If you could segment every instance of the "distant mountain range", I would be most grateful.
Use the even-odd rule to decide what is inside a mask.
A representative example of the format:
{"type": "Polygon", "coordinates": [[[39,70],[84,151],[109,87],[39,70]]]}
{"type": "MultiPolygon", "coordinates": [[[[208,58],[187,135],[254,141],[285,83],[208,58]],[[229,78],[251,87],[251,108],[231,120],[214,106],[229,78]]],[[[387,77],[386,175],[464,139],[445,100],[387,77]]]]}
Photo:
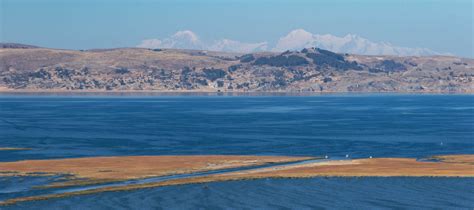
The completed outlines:
{"type": "Polygon", "coordinates": [[[289,34],[279,40],[274,50],[280,51],[289,50],[299,50],[303,48],[316,47],[340,53],[345,53],[367,55],[387,55],[410,56],[418,56],[441,55],[450,55],[437,52],[424,48],[411,48],[394,46],[393,44],[383,42],[377,43],[353,34],[349,34],[343,37],[338,37],[333,35],[327,34],[326,35],[312,34],[302,29],[298,29],[290,32],[289,34]]]}
{"type": "Polygon", "coordinates": [[[184,31],[179,31],[170,37],[163,39],[150,39],[144,40],[136,47],[147,48],[163,48],[186,49],[206,50],[219,51],[248,53],[253,52],[260,52],[264,51],[281,52],[288,50],[301,50],[305,48],[317,47],[323,49],[339,53],[345,53],[367,55],[386,55],[409,56],[449,55],[449,53],[441,53],[425,48],[415,48],[401,47],[385,42],[374,42],[354,34],[349,34],[343,37],[340,37],[329,34],[322,35],[318,34],[313,34],[302,29],[297,29],[292,31],[285,36],[280,38],[274,47],[271,47],[268,42],[247,43],[228,39],[222,39],[214,41],[210,43],[203,42],[194,32],[188,30],[184,31]]]}
{"type": "Polygon", "coordinates": [[[161,40],[159,39],[150,39],[144,40],[136,47],[145,48],[156,48],[179,49],[209,50],[215,51],[236,52],[243,53],[263,51],[268,51],[268,42],[254,43],[246,43],[228,39],[223,39],[217,40],[211,43],[206,43],[200,40],[198,36],[193,32],[188,30],[186,31],[179,31],[170,37],[161,40]]]}
{"type": "MultiPolygon", "coordinates": [[[[474,93],[474,60],[450,56],[401,57],[397,56],[373,56],[350,54],[340,54],[318,48],[310,48],[281,52],[232,53],[203,50],[188,50],[152,48],[129,48],[86,50],[82,51],[51,49],[12,43],[2,43],[0,47],[0,91],[153,91],[176,92],[186,91],[199,92],[443,92],[474,93]]],[[[157,44],[171,47],[184,46],[174,40],[164,40],[157,44]]],[[[178,34],[186,37],[190,44],[199,44],[199,40],[188,33],[178,34]]],[[[281,39],[280,46],[292,41],[289,37],[302,35],[297,32],[281,39]]],[[[221,49],[237,43],[230,41],[225,41],[215,46],[225,46],[217,49],[221,49]]],[[[298,47],[305,47],[307,42],[298,42],[298,47]]],[[[313,39],[318,37],[302,33],[306,37],[313,39]]],[[[247,44],[248,49],[253,47],[247,44]]]]}

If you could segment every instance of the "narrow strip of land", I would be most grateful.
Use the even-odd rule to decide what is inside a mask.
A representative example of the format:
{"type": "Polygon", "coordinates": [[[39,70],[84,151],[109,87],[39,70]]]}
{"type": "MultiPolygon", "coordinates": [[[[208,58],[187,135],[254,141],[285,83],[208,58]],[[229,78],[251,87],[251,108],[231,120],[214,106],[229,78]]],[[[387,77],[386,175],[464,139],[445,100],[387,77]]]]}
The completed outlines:
{"type": "Polygon", "coordinates": [[[264,156],[214,155],[196,156],[133,156],[99,157],[75,158],[61,159],[39,160],[28,160],[12,162],[0,162],[0,176],[32,176],[39,175],[43,176],[52,175],[68,175],[69,178],[64,182],[55,183],[54,186],[68,186],[128,180],[179,174],[191,173],[214,170],[267,164],[297,161],[311,159],[307,157],[264,156]]]}
{"type": "MultiPolygon", "coordinates": [[[[224,181],[269,178],[303,178],[323,176],[327,177],[331,176],[346,177],[397,177],[401,176],[420,177],[474,177],[474,155],[449,155],[445,156],[435,156],[422,161],[411,158],[378,158],[346,160],[330,160],[321,162],[315,161],[303,161],[312,158],[272,157],[246,156],[183,156],[183,158],[176,156],[170,156],[161,160],[174,161],[174,165],[173,174],[178,170],[182,172],[187,171],[191,172],[197,169],[182,168],[176,169],[178,167],[200,166],[206,169],[213,168],[238,167],[255,164],[255,160],[260,163],[302,161],[298,163],[285,164],[276,166],[253,169],[243,170],[200,176],[192,176],[149,183],[112,186],[53,194],[16,198],[0,202],[0,205],[9,205],[19,202],[39,200],[104,192],[131,190],[163,186],[224,181]],[[210,163],[205,161],[218,161],[217,165],[209,165],[210,163]],[[196,161],[189,165],[183,164],[193,160],[196,161]],[[214,160],[206,159],[207,158],[214,158],[214,160]],[[204,166],[200,161],[205,162],[204,166]]],[[[76,172],[76,177],[79,173],[87,177],[98,177],[103,178],[103,176],[97,176],[90,172],[85,173],[83,170],[89,171],[81,168],[85,164],[74,165],[70,158],[67,163],[73,165],[65,166],[51,166],[47,164],[49,160],[43,160],[47,162],[33,162],[47,165],[52,172],[54,168],[58,174],[60,169],[65,170],[68,168],[78,167],[82,169],[76,172]]],[[[17,161],[10,163],[0,164],[0,172],[6,169],[21,172],[42,171],[38,168],[26,170],[22,163],[20,168],[17,161]]],[[[123,179],[141,177],[136,174],[128,176],[123,175],[128,173],[123,172],[117,174],[123,179]]],[[[144,164],[137,163],[136,167],[130,166],[132,168],[137,168],[144,167],[144,164]]],[[[159,174],[167,174],[163,171],[153,173],[154,175],[159,174]]],[[[123,166],[131,162],[123,162],[118,165],[123,166]]],[[[136,169],[136,173],[143,170],[136,169]]],[[[151,171],[160,169],[160,167],[151,170],[151,171]]],[[[27,165],[32,164],[32,162],[27,162],[27,165]]]]}
{"type": "Polygon", "coordinates": [[[31,150],[31,148],[25,148],[9,147],[0,147],[0,151],[12,151],[27,150],[31,150]]]}

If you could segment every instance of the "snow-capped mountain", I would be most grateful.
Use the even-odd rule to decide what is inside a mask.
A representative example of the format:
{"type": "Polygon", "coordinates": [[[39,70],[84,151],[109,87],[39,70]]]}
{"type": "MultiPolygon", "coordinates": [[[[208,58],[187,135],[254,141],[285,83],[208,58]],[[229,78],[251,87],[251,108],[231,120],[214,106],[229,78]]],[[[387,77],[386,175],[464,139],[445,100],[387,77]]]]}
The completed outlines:
{"type": "Polygon", "coordinates": [[[424,48],[416,48],[398,47],[386,42],[373,42],[357,35],[351,34],[341,37],[336,36],[329,34],[322,35],[318,34],[313,34],[302,29],[298,29],[292,31],[285,36],[280,38],[273,51],[298,50],[305,48],[316,47],[340,53],[346,53],[368,55],[387,55],[410,56],[435,55],[440,55],[440,53],[424,48]]]}
{"type": "Polygon", "coordinates": [[[233,40],[226,39],[222,39],[217,41],[216,41],[207,49],[214,51],[235,52],[250,52],[263,51],[267,51],[268,47],[268,43],[266,42],[252,43],[245,43],[233,40]]]}
{"type": "Polygon", "coordinates": [[[164,48],[187,49],[204,49],[205,45],[201,42],[199,38],[194,32],[187,30],[183,31],[179,31],[170,37],[162,40],[158,39],[147,39],[142,41],[137,47],[148,48],[164,48]]]}
{"type": "Polygon", "coordinates": [[[308,48],[315,47],[341,53],[345,53],[367,55],[387,55],[410,56],[445,55],[451,55],[446,53],[441,53],[425,48],[417,48],[399,47],[387,42],[374,42],[354,34],[349,34],[345,36],[341,37],[329,34],[313,34],[303,29],[297,29],[290,32],[285,36],[281,37],[277,42],[274,47],[270,47],[267,41],[253,43],[249,43],[228,39],[220,39],[208,43],[204,42],[193,32],[189,30],[179,31],[167,38],[163,39],[147,39],[142,41],[137,47],[148,48],[164,48],[191,49],[246,53],[264,51],[273,51],[300,50],[304,48],[308,48]]]}
{"type": "Polygon", "coordinates": [[[194,32],[187,30],[183,31],[179,31],[174,34],[168,38],[162,39],[147,39],[142,41],[137,47],[146,48],[166,48],[185,49],[208,50],[216,51],[233,52],[248,52],[265,51],[269,48],[267,42],[251,43],[246,43],[238,41],[227,39],[222,39],[214,41],[209,44],[202,41],[199,38],[194,32]]]}

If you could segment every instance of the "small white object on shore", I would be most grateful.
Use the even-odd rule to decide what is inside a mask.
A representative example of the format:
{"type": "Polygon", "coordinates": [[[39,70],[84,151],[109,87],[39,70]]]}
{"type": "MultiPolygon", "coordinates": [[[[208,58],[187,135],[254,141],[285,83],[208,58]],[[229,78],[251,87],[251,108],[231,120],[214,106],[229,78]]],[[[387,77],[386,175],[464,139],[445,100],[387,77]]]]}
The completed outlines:
{"type": "Polygon", "coordinates": [[[326,159],[330,158],[326,155],[325,158],[326,159]]]}
{"type": "Polygon", "coordinates": [[[372,159],[372,156],[369,156],[370,159],[372,159]]]}
{"type": "Polygon", "coordinates": [[[344,157],[349,158],[349,154],[345,154],[347,155],[344,157]]]}

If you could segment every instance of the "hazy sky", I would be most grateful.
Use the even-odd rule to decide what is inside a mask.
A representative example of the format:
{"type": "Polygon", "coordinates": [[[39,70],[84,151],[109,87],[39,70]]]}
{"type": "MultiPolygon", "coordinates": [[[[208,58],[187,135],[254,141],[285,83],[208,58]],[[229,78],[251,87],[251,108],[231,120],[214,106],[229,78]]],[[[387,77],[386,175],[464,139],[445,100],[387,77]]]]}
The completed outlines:
{"type": "Polygon", "coordinates": [[[293,29],[301,28],[316,34],[330,34],[341,36],[349,33],[356,34],[376,42],[385,41],[399,46],[428,48],[441,52],[447,52],[466,57],[473,57],[473,0],[308,0],[203,0],[199,1],[183,0],[164,0],[160,1],[142,0],[135,1],[127,0],[1,0],[0,42],[16,42],[58,48],[86,49],[136,46],[142,39],[160,38],[167,37],[180,30],[192,30],[204,40],[227,38],[247,42],[257,42],[266,41],[273,43],[293,29]]]}

